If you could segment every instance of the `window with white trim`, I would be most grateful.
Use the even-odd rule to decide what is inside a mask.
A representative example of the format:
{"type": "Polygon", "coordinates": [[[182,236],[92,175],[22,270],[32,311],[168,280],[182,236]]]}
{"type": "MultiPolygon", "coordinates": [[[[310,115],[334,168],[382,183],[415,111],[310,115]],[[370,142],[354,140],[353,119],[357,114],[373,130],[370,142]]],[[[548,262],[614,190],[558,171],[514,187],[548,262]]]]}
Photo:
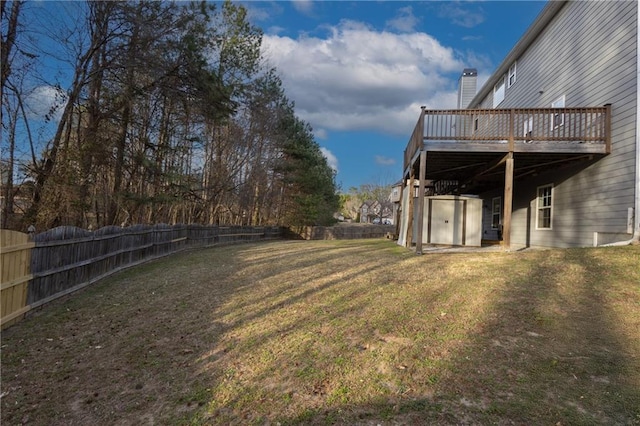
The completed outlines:
{"type": "Polygon", "coordinates": [[[537,188],[537,198],[536,221],[536,229],[552,229],[553,201],[553,184],[542,186],[537,188]]]}
{"type": "Polygon", "coordinates": [[[508,88],[512,87],[515,84],[516,80],[516,62],[514,62],[510,67],[508,73],[507,86],[508,88]]]}
{"type": "Polygon", "coordinates": [[[504,100],[505,96],[505,76],[503,75],[501,79],[499,81],[494,87],[493,98],[493,108],[495,108],[504,100]]]}
{"type": "Polygon", "coordinates": [[[492,223],[491,225],[492,229],[499,229],[499,228],[501,224],[501,197],[496,197],[492,199],[492,223]]]}
{"type": "MultiPolygon", "coordinates": [[[[551,118],[551,130],[557,129],[564,125],[564,114],[560,113],[554,113],[551,118]]],[[[565,97],[564,95],[551,103],[551,108],[565,108],[565,97]]]]}

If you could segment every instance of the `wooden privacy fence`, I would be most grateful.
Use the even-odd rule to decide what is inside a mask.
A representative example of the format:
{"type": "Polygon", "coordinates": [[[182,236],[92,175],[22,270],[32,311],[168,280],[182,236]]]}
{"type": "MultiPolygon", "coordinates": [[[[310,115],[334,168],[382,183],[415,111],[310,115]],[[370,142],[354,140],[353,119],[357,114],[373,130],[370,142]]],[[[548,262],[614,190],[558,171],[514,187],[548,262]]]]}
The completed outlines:
{"type": "Polygon", "coordinates": [[[0,233],[0,272],[1,284],[0,289],[1,321],[2,327],[12,324],[20,319],[23,314],[29,310],[26,302],[28,285],[32,277],[30,273],[30,261],[31,251],[35,244],[29,241],[28,235],[19,232],[2,229],[0,233]]]}
{"type": "Polygon", "coordinates": [[[236,243],[277,239],[282,237],[282,229],[278,227],[226,227],[191,225],[138,225],[125,228],[113,226],[105,227],[93,232],[74,227],[58,227],[37,235],[30,242],[27,235],[13,231],[2,230],[1,276],[2,280],[0,297],[2,310],[0,314],[0,322],[3,328],[17,321],[30,310],[86,286],[120,270],[187,249],[236,243]]]}

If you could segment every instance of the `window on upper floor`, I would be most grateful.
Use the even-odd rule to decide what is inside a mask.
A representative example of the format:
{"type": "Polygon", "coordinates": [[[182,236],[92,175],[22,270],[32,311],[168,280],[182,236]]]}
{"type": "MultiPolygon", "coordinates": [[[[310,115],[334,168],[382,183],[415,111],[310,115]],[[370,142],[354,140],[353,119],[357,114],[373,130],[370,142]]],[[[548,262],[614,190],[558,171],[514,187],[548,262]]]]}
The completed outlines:
{"type": "MultiPolygon", "coordinates": [[[[551,118],[551,129],[552,131],[564,125],[564,114],[560,113],[554,113],[551,118]]],[[[552,102],[551,107],[554,108],[565,108],[565,97],[564,95],[552,102]]]]}
{"type": "Polygon", "coordinates": [[[494,87],[493,96],[493,108],[495,108],[504,100],[505,96],[505,76],[502,76],[502,77],[499,81],[494,87]]]}
{"type": "Polygon", "coordinates": [[[553,198],[553,184],[542,186],[537,188],[537,199],[536,222],[536,229],[552,229],[553,198]]]}
{"type": "Polygon", "coordinates": [[[509,69],[507,83],[507,87],[509,88],[511,87],[515,84],[516,80],[516,62],[514,62],[510,67],[509,69]]]}

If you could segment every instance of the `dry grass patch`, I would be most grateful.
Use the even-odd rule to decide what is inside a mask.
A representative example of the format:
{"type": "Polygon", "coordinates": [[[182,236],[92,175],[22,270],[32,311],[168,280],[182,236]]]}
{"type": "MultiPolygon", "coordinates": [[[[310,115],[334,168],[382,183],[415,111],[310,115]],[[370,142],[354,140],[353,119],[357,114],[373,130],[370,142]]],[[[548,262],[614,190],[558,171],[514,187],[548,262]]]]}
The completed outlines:
{"type": "Polygon", "coordinates": [[[513,253],[456,253],[416,256],[386,240],[356,241],[276,242],[226,247],[186,253],[119,274],[44,310],[2,333],[2,424],[362,424],[451,424],[470,423],[533,424],[640,424],[640,247],[536,251],[513,253]]]}

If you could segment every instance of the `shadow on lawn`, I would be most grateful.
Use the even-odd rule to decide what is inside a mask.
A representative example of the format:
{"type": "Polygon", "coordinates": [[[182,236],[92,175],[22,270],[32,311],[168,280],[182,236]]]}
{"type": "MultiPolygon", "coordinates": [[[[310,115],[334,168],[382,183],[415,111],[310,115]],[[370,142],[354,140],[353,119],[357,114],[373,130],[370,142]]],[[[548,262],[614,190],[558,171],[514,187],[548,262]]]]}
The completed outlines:
{"type": "Polygon", "coordinates": [[[487,322],[477,335],[471,337],[467,347],[456,359],[455,378],[438,391],[450,396],[455,395],[461,403],[453,410],[449,410],[449,418],[462,423],[467,415],[481,422],[501,422],[559,424],[627,424],[640,422],[640,361],[637,357],[639,330],[631,328],[640,314],[637,310],[628,312],[635,320],[625,324],[621,319],[621,306],[615,306],[625,285],[633,289],[634,281],[628,274],[634,263],[628,263],[620,271],[620,265],[603,264],[595,251],[587,249],[573,249],[528,253],[516,261],[526,263],[529,269],[524,274],[506,264],[503,270],[508,277],[505,289],[496,299],[487,322]]]}
{"type": "Polygon", "coordinates": [[[424,424],[640,424],[640,360],[638,356],[638,293],[634,290],[625,293],[625,287],[632,289],[637,285],[638,272],[630,274],[631,268],[640,266],[637,261],[616,264],[603,264],[597,252],[587,249],[534,252],[503,258],[503,271],[506,276],[506,284],[490,302],[488,313],[475,332],[467,337],[457,352],[452,353],[445,380],[437,383],[432,394],[424,395],[413,393],[386,399],[381,397],[357,406],[345,404],[332,409],[310,410],[297,416],[279,419],[282,424],[424,424]],[[623,312],[624,295],[637,299],[629,305],[636,311],[623,312]],[[634,317],[630,322],[621,321],[626,314],[634,317]],[[513,261],[522,262],[520,266],[510,265],[513,261]]]}
{"type": "MultiPolygon", "coordinates": [[[[559,250],[510,254],[475,254],[496,260],[503,275],[478,313],[478,325],[469,326],[441,365],[435,367],[433,386],[424,386],[432,378],[406,376],[406,391],[396,386],[391,394],[382,392],[357,405],[340,399],[340,387],[324,388],[327,374],[308,361],[326,361],[321,344],[343,346],[344,363],[377,354],[362,347],[369,342],[379,343],[385,321],[397,331],[405,327],[415,336],[428,334],[430,325],[402,324],[438,314],[441,301],[456,296],[456,289],[438,287],[437,274],[455,267],[465,255],[389,256],[371,253],[381,247],[358,242],[316,246],[300,242],[279,242],[197,251],[144,266],[104,281],[55,305],[3,333],[2,422],[9,424],[144,424],[274,423],[291,424],[481,424],[492,423],[631,424],[640,422],[638,335],[623,319],[624,286],[638,285],[625,271],[633,263],[605,264],[594,250],[559,250]],[[375,306],[375,294],[391,294],[401,285],[388,274],[394,268],[416,268],[417,261],[430,266],[434,273],[411,277],[423,314],[402,311],[415,305],[375,306]],[[265,407],[275,394],[284,399],[270,408],[286,407],[286,398],[307,398],[308,410],[278,414],[265,407]],[[364,322],[333,327],[333,319],[348,318],[355,312],[369,312],[375,309],[383,315],[375,326],[364,322]],[[249,361],[241,357],[266,358],[254,366],[261,371],[243,371],[249,361]],[[410,380],[423,382],[420,392],[412,391],[410,380]],[[287,381],[305,382],[303,389],[292,389],[287,381]],[[342,285],[363,275],[367,280],[351,286],[342,285]],[[243,379],[243,375],[257,378],[255,385],[243,379]],[[351,327],[359,340],[350,342],[351,327]],[[332,265],[329,276],[322,265],[332,265]],[[272,375],[284,381],[270,382],[272,375]]],[[[469,269],[464,277],[467,287],[485,283],[482,270],[469,269]]],[[[418,358],[424,349],[403,341],[401,350],[418,358]]],[[[630,292],[627,297],[636,299],[634,316],[638,325],[638,292],[630,292]]],[[[331,364],[340,375],[340,359],[331,364]]],[[[433,325],[435,330],[445,332],[446,327],[433,325]]],[[[408,360],[406,368],[410,375],[413,366],[408,360]]]]}
{"type": "MultiPolygon", "coordinates": [[[[228,373],[224,370],[203,371],[203,365],[216,353],[222,356],[230,344],[221,340],[238,324],[221,322],[216,313],[224,311],[224,305],[239,292],[255,287],[257,277],[246,272],[247,265],[242,254],[249,246],[264,252],[263,259],[251,267],[266,267],[274,258],[268,242],[259,245],[237,246],[190,252],[148,263],[116,275],[51,304],[2,333],[2,424],[26,423],[46,425],[89,424],[106,424],[181,423],[195,414],[210,400],[212,381],[228,373]]],[[[278,254],[287,257],[294,268],[310,268],[299,255],[301,245],[292,245],[278,254]]],[[[260,301],[250,300],[239,309],[249,312],[243,321],[249,321],[268,312],[269,308],[251,309],[260,301]]],[[[340,250],[323,250],[319,260],[328,261],[341,256],[340,250]]]]}
{"type": "MultiPolygon", "coordinates": [[[[217,424],[254,422],[260,419],[273,418],[274,412],[267,412],[262,416],[259,405],[274,396],[288,398],[293,393],[286,382],[288,377],[294,380],[302,374],[309,375],[306,391],[320,399],[326,398],[322,372],[313,372],[316,366],[305,363],[316,355],[318,340],[329,338],[322,332],[331,335],[331,318],[341,318],[365,308],[365,294],[368,287],[360,285],[351,287],[343,285],[363,274],[373,276],[393,261],[381,262],[378,256],[371,257],[372,247],[359,242],[313,248],[308,248],[300,244],[274,255],[267,249],[250,249],[252,261],[248,264],[241,262],[243,255],[240,251],[235,258],[239,261],[237,274],[251,279],[238,281],[233,297],[240,296],[239,300],[227,306],[220,305],[211,315],[215,318],[226,317],[224,335],[218,342],[220,346],[217,351],[204,355],[197,360],[201,367],[200,373],[214,382],[206,409],[195,412],[188,422],[202,424],[217,424]],[[264,358],[264,362],[257,362],[245,372],[246,355],[250,358],[264,358]],[[286,269],[273,273],[269,270],[275,261],[288,265],[286,269]],[[241,377],[246,373],[252,374],[258,384],[249,383],[241,377]],[[268,282],[257,301],[255,295],[263,280],[268,282]],[[335,304],[325,302],[326,293],[341,301],[335,304]],[[362,259],[355,265],[348,261],[354,257],[362,259]],[[242,293],[245,286],[248,291],[244,300],[242,293]],[[306,339],[304,334],[314,333],[312,338],[306,339]],[[299,341],[292,335],[303,334],[299,341]],[[284,381],[276,383],[275,375],[284,381]],[[322,302],[314,304],[317,296],[322,302]]],[[[382,272],[372,285],[383,286],[390,282],[382,272]]],[[[349,344],[349,350],[357,351],[354,345],[349,344]]]]}

